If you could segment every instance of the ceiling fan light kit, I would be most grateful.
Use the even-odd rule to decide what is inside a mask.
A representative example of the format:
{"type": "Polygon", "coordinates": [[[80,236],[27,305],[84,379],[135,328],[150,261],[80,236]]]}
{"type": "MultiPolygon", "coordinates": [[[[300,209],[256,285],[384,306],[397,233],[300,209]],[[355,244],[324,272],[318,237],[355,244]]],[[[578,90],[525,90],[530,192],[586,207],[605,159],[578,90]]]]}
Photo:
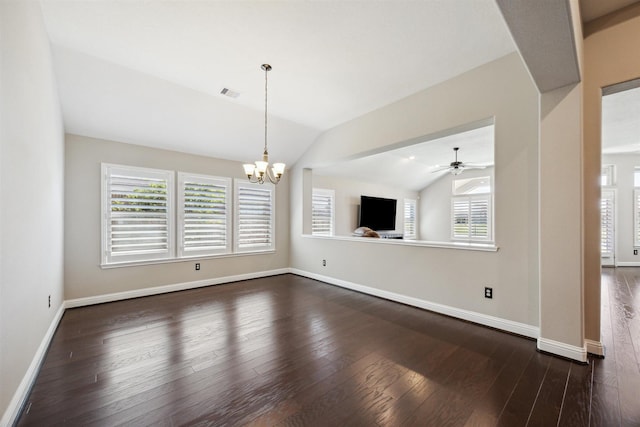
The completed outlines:
{"type": "Polygon", "coordinates": [[[269,157],[267,144],[268,104],[268,94],[267,90],[268,86],[268,81],[267,74],[273,68],[268,64],[262,64],[261,69],[265,71],[265,110],[264,119],[264,149],[262,159],[253,163],[244,164],[243,167],[249,181],[253,183],[258,183],[262,184],[268,181],[276,185],[280,180],[284,173],[285,167],[285,163],[274,163],[270,169],[269,166],[269,157]]]}

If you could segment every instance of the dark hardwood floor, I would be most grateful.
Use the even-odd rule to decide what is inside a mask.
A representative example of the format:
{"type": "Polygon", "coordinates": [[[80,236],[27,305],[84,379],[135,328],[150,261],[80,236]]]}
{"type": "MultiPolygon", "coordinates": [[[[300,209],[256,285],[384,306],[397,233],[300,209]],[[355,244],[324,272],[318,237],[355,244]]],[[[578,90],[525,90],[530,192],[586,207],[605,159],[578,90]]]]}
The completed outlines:
{"type": "Polygon", "coordinates": [[[604,342],[607,347],[607,359],[592,358],[587,366],[536,352],[534,341],[293,275],[279,276],[68,310],[64,315],[17,425],[114,425],[397,426],[521,426],[597,426],[640,425],[640,269],[628,268],[603,271],[604,342]]]}

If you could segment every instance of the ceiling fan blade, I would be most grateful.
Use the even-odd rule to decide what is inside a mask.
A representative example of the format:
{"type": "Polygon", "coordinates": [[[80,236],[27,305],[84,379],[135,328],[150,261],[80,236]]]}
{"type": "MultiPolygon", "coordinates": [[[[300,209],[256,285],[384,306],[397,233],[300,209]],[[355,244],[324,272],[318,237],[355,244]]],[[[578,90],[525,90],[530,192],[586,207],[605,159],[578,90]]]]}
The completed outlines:
{"type": "Polygon", "coordinates": [[[473,165],[465,164],[460,167],[466,170],[473,169],[486,169],[487,166],[479,165],[473,165]]]}
{"type": "Polygon", "coordinates": [[[432,170],[431,173],[436,173],[450,170],[450,167],[448,166],[444,167],[441,167],[437,169],[432,170]]]}

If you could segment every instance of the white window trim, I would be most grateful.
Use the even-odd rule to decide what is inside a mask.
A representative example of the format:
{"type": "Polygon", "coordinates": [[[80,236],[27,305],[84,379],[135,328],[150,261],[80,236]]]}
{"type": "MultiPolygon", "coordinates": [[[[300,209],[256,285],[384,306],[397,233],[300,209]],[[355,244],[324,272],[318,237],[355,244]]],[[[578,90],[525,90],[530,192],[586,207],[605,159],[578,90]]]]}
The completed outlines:
{"type": "Polygon", "coordinates": [[[229,254],[232,249],[232,235],[233,199],[231,179],[229,178],[187,173],[183,172],[178,172],[178,201],[177,205],[178,249],[178,258],[184,258],[199,257],[213,255],[229,254]],[[224,247],[213,249],[185,249],[185,195],[184,186],[187,181],[194,181],[198,183],[219,186],[225,188],[225,220],[226,244],[224,247]]]}
{"type": "Polygon", "coordinates": [[[634,248],[640,248],[640,188],[636,187],[634,190],[633,197],[634,221],[634,248]]]}
{"type": "Polygon", "coordinates": [[[100,267],[106,269],[122,267],[158,264],[164,263],[183,262],[187,260],[256,255],[276,251],[276,207],[275,186],[270,184],[259,185],[249,183],[245,180],[157,169],[105,163],[101,163],[101,258],[100,267]],[[120,254],[115,256],[110,253],[109,228],[111,215],[109,198],[110,190],[108,176],[115,173],[142,177],[161,178],[167,181],[167,208],[168,250],[161,253],[143,254],[120,254]],[[183,185],[185,177],[197,177],[204,180],[217,181],[228,185],[227,204],[227,248],[223,250],[197,252],[185,251],[181,244],[182,239],[184,212],[184,198],[183,185]],[[269,189],[271,196],[271,214],[270,219],[271,241],[269,245],[238,249],[237,244],[238,231],[237,222],[238,209],[237,190],[238,186],[256,186],[256,188],[269,189]],[[233,180],[234,186],[230,186],[233,180]]]}
{"type": "Polygon", "coordinates": [[[611,259],[615,256],[616,250],[616,238],[615,234],[616,224],[616,219],[615,215],[617,210],[616,207],[617,193],[615,189],[611,188],[601,189],[601,234],[603,228],[605,228],[604,218],[602,214],[603,201],[607,200],[610,205],[612,212],[611,217],[609,218],[612,231],[608,239],[612,250],[604,252],[602,242],[602,234],[601,237],[601,258],[607,258],[611,259]]]}
{"type": "Polygon", "coordinates": [[[175,238],[174,215],[175,210],[174,203],[174,172],[166,170],[136,167],[102,163],[101,168],[101,262],[105,265],[110,265],[122,263],[148,261],[160,261],[175,258],[175,238]],[[130,175],[145,178],[156,178],[166,180],[167,184],[167,246],[167,250],[150,253],[113,254],[111,250],[110,227],[111,212],[110,208],[110,197],[111,189],[109,177],[115,174],[130,175]]]}
{"type": "MultiPolygon", "coordinates": [[[[477,242],[493,242],[493,209],[492,194],[479,194],[477,195],[468,195],[452,196],[450,221],[451,227],[451,239],[454,241],[477,242]],[[457,200],[467,200],[469,204],[469,209],[473,200],[486,200],[488,205],[487,214],[487,237],[481,237],[471,236],[470,229],[469,227],[469,234],[465,237],[455,235],[454,231],[455,210],[454,205],[457,200]]],[[[469,211],[469,226],[470,224],[471,215],[469,211]]]]}
{"type": "Polygon", "coordinates": [[[321,236],[333,236],[335,233],[335,190],[331,189],[313,188],[312,193],[312,235],[321,236]],[[328,198],[330,203],[330,229],[328,233],[329,234],[313,230],[314,220],[314,212],[313,199],[316,195],[322,197],[328,198]]]}
{"type": "Polygon", "coordinates": [[[614,164],[603,164],[601,172],[601,186],[606,187],[611,187],[616,185],[616,168],[614,164]],[[605,178],[606,183],[602,183],[602,178],[605,178]]]}
{"type": "Polygon", "coordinates": [[[276,211],[276,194],[274,185],[267,183],[263,184],[251,183],[244,179],[234,179],[234,234],[234,243],[233,241],[234,252],[239,254],[259,252],[271,252],[275,251],[276,245],[275,241],[276,237],[275,221],[276,211]],[[270,191],[271,197],[270,233],[270,244],[241,248],[239,245],[240,235],[239,218],[240,214],[239,203],[240,189],[244,187],[260,190],[266,190],[270,191]]]}
{"type": "Polygon", "coordinates": [[[414,240],[417,238],[417,229],[418,225],[417,220],[418,216],[417,209],[417,199],[404,199],[403,208],[403,234],[404,232],[403,239],[414,240]],[[406,213],[408,205],[412,206],[413,210],[413,227],[414,233],[407,233],[406,230],[407,226],[406,222],[407,218],[406,213]]]}

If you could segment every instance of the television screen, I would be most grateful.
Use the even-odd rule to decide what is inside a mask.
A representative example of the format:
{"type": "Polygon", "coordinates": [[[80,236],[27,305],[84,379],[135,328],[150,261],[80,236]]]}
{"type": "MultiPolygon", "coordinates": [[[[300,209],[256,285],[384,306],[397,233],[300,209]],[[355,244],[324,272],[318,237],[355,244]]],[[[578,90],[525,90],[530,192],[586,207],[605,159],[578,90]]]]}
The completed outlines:
{"type": "Polygon", "coordinates": [[[386,231],[395,230],[396,214],[396,207],[397,201],[393,199],[380,198],[361,195],[359,227],[368,227],[376,231],[386,231]]]}

